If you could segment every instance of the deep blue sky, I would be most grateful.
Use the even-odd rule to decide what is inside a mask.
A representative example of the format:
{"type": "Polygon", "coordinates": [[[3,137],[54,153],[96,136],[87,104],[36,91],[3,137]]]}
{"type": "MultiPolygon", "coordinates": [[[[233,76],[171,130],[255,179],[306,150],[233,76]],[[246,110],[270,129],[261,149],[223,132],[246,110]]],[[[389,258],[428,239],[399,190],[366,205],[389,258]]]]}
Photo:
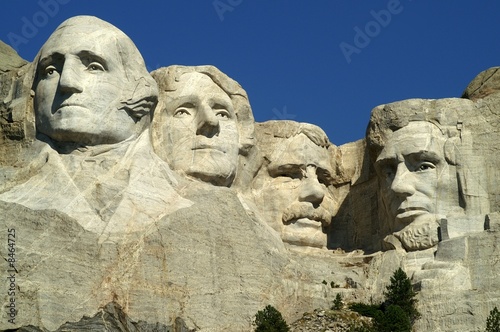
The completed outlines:
{"type": "Polygon", "coordinates": [[[54,29],[65,19],[77,15],[94,15],[115,25],[131,37],[141,51],[150,70],[173,64],[195,65],[212,64],[240,83],[248,92],[256,121],[288,119],[320,125],[327,133],[331,141],[337,145],[363,138],[371,109],[380,104],[414,97],[429,98],[459,97],[466,86],[481,71],[500,64],[500,1],[488,1],[374,0],[370,1],[334,0],[299,1],[255,0],[209,0],[118,1],[42,0],[38,1],[7,1],[3,3],[0,39],[15,47],[23,58],[30,61],[54,29]],[[391,9],[390,20],[383,14],[384,24],[376,23],[373,13],[391,9]],[[351,53],[349,62],[340,47],[342,43],[357,47],[357,53],[351,53]],[[367,28],[369,41],[359,39],[355,44],[356,32],[367,28]],[[26,30],[25,23],[38,25],[36,32],[26,30]],[[11,42],[14,35],[25,39],[23,43],[11,42]],[[49,5],[47,15],[42,7],[44,3],[49,5]]]}

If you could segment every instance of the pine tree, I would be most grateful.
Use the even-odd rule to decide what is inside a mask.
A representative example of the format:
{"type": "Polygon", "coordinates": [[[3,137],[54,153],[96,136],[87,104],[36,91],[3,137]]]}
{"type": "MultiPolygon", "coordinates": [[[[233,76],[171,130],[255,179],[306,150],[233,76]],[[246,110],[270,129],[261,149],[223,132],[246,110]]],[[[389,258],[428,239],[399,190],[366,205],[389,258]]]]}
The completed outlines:
{"type": "Polygon", "coordinates": [[[497,308],[496,305],[490,312],[486,322],[486,332],[500,332],[500,313],[497,308]]]}
{"type": "Polygon", "coordinates": [[[333,306],[332,309],[337,310],[343,309],[342,308],[343,304],[342,303],[342,295],[339,293],[338,292],[333,302],[333,306]]]}
{"type": "Polygon", "coordinates": [[[286,322],[283,318],[280,312],[271,305],[267,305],[263,310],[259,310],[256,315],[255,324],[256,322],[256,327],[255,332],[289,332],[289,328],[286,322]]]}
{"type": "Polygon", "coordinates": [[[374,319],[374,323],[375,327],[378,332],[410,332],[412,328],[412,324],[408,315],[402,308],[397,305],[389,305],[386,309],[384,313],[378,312],[374,319]]]}
{"type": "Polygon", "coordinates": [[[417,300],[415,298],[416,294],[413,289],[411,282],[404,271],[400,268],[395,271],[393,275],[390,279],[391,283],[388,285],[384,294],[386,298],[385,304],[388,308],[391,305],[397,305],[406,312],[412,324],[419,316],[420,318],[420,314],[416,308],[416,304],[417,300]]]}

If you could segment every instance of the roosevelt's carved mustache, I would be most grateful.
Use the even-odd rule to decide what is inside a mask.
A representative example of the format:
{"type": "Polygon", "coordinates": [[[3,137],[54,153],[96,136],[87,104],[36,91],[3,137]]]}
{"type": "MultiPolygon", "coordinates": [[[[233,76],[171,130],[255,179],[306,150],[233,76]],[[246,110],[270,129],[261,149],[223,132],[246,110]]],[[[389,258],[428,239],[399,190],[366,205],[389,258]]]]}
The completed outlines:
{"type": "Polygon", "coordinates": [[[284,224],[289,224],[291,221],[303,218],[314,220],[321,222],[323,226],[328,226],[331,222],[332,214],[321,206],[314,208],[312,204],[307,202],[295,202],[288,207],[285,211],[282,216],[282,220],[284,224]]]}

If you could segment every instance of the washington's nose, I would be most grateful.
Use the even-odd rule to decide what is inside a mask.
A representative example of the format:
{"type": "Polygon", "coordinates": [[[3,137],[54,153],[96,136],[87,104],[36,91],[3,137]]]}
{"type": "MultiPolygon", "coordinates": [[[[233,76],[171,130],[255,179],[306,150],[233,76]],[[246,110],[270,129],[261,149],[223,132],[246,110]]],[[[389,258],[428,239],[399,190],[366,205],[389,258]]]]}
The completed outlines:
{"type": "Polygon", "coordinates": [[[391,190],[398,194],[408,196],[412,195],[415,191],[412,179],[412,173],[409,171],[404,162],[400,162],[397,167],[396,173],[392,182],[391,186],[391,190]]]}
{"type": "Polygon", "coordinates": [[[320,205],[324,198],[325,194],[323,186],[319,182],[316,173],[316,167],[307,167],[305,178],[302,179],[301,187],[299,195],[299,201],[308,202],[312,203],[315,207],[320,205]]]}
{"type": "Polygon", "coordinates": [[[77,71],[78,65],[71,59],[67,59],[65,63],[61,72],[59,83],[60,88],[63,92],[70,93],[79,93],[83,91],[83,88],[81,82],[81,78],[77,71]]]}
{"type": "Polygon", "coordinates": [[[207,105],[200,107],[197,115],[198,119],[197,129],[196,134],[205,136],[210,138],[218,134],[220,131],[219,121],[213,111],[212,108],[207,105]]]}

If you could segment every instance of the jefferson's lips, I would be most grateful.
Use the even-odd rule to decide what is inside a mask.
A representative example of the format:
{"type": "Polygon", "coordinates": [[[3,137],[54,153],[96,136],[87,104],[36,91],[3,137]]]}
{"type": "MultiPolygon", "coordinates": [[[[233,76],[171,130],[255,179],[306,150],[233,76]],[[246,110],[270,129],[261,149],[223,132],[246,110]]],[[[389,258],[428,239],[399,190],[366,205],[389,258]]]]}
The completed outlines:
{"type": "Polygon", "coordinates": [[[204,149],[216,150],[225,153],[225,151],[221,148],[219,147],[206,144],[201,144],[193,147],[192,150],[206,150],[204,149]]]}

